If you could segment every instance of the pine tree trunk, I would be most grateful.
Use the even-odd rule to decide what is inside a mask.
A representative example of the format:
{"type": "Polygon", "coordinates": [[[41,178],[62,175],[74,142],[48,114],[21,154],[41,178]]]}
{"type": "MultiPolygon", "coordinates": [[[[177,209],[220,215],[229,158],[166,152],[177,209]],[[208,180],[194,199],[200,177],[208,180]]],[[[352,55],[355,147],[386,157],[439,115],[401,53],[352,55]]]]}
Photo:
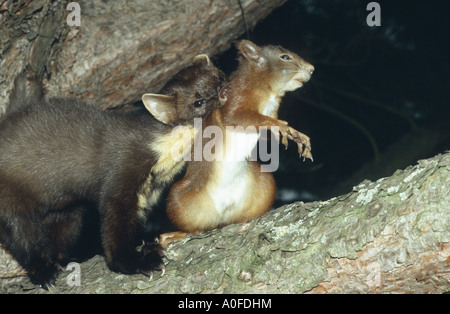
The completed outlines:
{"type": "Polygon", "coordinates": [[[76,97],[102,108],[118,107],[138,101],[145,92],[156,92],[181,68],[191,63],[195,55],[202,53],[212,56],[229,48],[233,40],[245,32],[244,17],[240,8],[240,2],[249,28],[253,26],[287,0],[187,0],[179,1],[117,0],[113,1],[87,0],[76,1],[80,4],[80,26],[69,26],[66,20],[75,21],[72,10],[67,10],[68,1],[30,0],[14,1],[0,1],[0,91],[0,117],[7,106],[14,79],[22,69],[26,68],[43,81],[47,96],[76,97]]]}
{"type": "MultiPolygon", "coordinates": [[[[218,230],[197,235],[172,244],[167,248],[166,273],[162,278],[158,272],[151,281],[142,275],[125,275],[113,273],[106,267],[103,257],[97,256],[80,265],[80,286],[71,286],[76,271],[70,269],[60,273],[56,286],[52,292],[73,293],[441,293],[450,291],[450,151],[423,161],[375,182],[364,181],[348,194],[322,202],[304,203],[300,202],[281,207],[245,224],[231,225],[218,230]]],[[[30,284],[27,278],[20,274],[1,281],[0,292],[17,292],[42,293],[45,291],[30,284]]],[[[0,254],[0,265],[11,265],[1,272],[14,272],[14,262],[0,254]]]]}

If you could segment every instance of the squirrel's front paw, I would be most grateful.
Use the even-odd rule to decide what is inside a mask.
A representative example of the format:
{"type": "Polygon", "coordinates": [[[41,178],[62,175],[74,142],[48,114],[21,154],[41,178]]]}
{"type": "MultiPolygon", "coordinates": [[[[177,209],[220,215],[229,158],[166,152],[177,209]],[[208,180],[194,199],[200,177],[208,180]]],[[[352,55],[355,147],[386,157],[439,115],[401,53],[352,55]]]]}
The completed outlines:
{"type": "Polygon", "coordinates": [[[299,155],[304,159],[309,158],[313,162],[313,158],[311,153],[311,149],[310,138],[306,135],[290,127],[289,131],[290,135],[295,142],[297,142],[299,155]]]}

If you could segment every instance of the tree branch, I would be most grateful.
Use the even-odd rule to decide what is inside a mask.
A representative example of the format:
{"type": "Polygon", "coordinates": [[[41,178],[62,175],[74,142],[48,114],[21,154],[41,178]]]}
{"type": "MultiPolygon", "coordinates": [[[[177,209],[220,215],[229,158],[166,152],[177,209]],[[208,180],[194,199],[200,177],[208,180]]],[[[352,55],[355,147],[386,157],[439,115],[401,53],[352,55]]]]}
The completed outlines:
{"type": "Polygon", "coordinates": [[[218,0],[155,1],[139,0],[116,0],[113,4],[103,1],[79,0],[81,26],[67,26],[66,19],[70,11],[66,11],[67,1],[56,1],[36,0],[17,3],[10,0],[0,3],[0,19],[2,35],[0,39],[0,91],[0,116],[5,110],[15,77],[25,68],[33,71],[43,80],[47,96],[74,97],[87,101],[101,108],[117,107],[138,101],[145,92],[156,92],[181,68],[191,63],[195,55],[203,53],[213,56],[229,48],[232,41],[245,32],[245,27],[240,6],[241,5],[250,28],[287,0],[232,1],[218,0]]]}
{"type": "MultiPolygon", "coordinates": [[[[450,152],[446,152],[395,173],[390,177],[380,179],[375,182],[364,181],[348,194],[322,202],[303,203],[299,202],[281,207],[245,224],[227,226],[221,229],[189,237],[183,241],[171,244],[167,250],[166,273],[162,278],[157,272],[152,281],[141,275],[125,275],[113,273],[107,269],[103,257],[97,256],[81,265],[81,286],[69,286],[66,280],[71,271],[61,272],[53,292],[63,293],[252,293],[256,292],[283,293],[441,293],[449,290],[450,268],[450,226],[449,219],[450,197],[450,152]]],[[[27,278],[23,277],[1,280],[0,292],[22,292],[45,293],[45,291],[30,284],[27,278]]],[[[5,264],[5,255],[0,255],[0,266],[5,264]]]]}

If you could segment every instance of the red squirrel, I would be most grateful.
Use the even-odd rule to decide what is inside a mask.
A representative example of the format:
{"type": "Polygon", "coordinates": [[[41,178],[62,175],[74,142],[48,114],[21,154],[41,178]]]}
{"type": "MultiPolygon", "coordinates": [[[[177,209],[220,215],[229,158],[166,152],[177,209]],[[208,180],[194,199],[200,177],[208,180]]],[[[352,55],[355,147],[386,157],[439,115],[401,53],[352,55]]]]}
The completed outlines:
{"type": "MultiPolygon", "coordinates": [[[[259,163],[249,159],[252,149],[257,145],[259,134],[227,130],[227,126],[258,127],[266,127],[275,133],[281,132],[282,142],[286,147],[288,139],[294,140],[298,145],[300,155],[304,158],[312,159],[309,137],[288,126],[286,121],[278,120],[277,115],[281,99],[286,92],[296,90],[309,80],[314,70],[313,66],[294,53],[279,46],[268,46],[260,47],[247,40],[243,40],[237,43],[239,67],[231,76],[228,85],[220,91],[219,95],[226,103],[207,117],[202,129],[212,126],[219,126],[225,138],[218,150],[223,152],[223,160],[205,161],[189,161],[186,174],[183,179],[173,185],[168,196],[166,212],[171,221],[179,232],[160,235],[160,242],[164,247],[171,241],[182,238],[188,233],[196,233],[217,228],[232,223],[242,223],[262,215],[272,207],[276,194],[276,186],[271,172],[262,172],[259,163]],[[250,144],[246,149],[242,149],[241,141],[250,144]],[[228,155],[233,155],[235,160],[227,160],[228,155]]],[[[205,149],[205,139],[201,146],[205,149]]],[[[278,138],[278,134],[273,134],[278,138]]]]}
{"type": "MultiPolygon", "coordinates": [[[[174,161],[168,148],[173,145],[172,129],[179,124],[194,129],[194,118],[203,117],[220,106],[218,92],[225,83],[225,75],[211,63],[207,55],[199,55],[194,59],[194,64],[182,70],[159,91],[164,95],[146,94],[141,98],[148,112],[140,114],[121,114],[102,111],[79,101],[67,99],[21,99],[20,95],[14,95],[11,110],[0,120],[0,242],[27,272],[32,282],[46,288],[50,287],[55,280],[60,264],[71,258],[72,248],[78,240],[88,210],[99,210],[101,239],[107,264],[110,270],[125,273],[142,273],[148,275],[162,264],[159,248],[151,244],[139,252],[135,249],[141,242],[147,212],[152,209],[163,191],[184,166],[184,161],[174,161]]],[[[16,88],[16,92],[22,93],[24,89],[16,88]]]]}

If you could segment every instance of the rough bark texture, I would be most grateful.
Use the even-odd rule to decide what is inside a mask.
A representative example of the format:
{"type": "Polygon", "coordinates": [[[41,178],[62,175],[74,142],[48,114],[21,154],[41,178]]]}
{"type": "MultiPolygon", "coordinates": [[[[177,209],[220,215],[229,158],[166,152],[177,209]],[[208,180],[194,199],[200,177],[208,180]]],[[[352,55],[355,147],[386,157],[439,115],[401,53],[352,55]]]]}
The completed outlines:
{"type": "MultiPolygon", "coordinates": [[[[416,165],[374,182],[366,181],[355,187],[351,193],[322,202],[304,203],[300,202],[281,207],[245,224],[228,226],[222,229],[197,235],[170,245],[167,250],[166,273],[162,278],[157,272],[152,281],[141,275],[130,276],[109,272],[101,255],[81,264],[81,286],[68,286],[66,279],[72,271],[62,271],[53,293],[441,293],[450,291],[450,189],[450,151],[430,159],[422,160],[416,165]]],[[[25,276],[1,279],[0,292],[48,293],[30,284],[25,276]]],[[[3,253],[0,257],[1,272],[19,272],[19,268],[3,253]]]]}
{"type": "MultiPolygon", "coordinates": [[[[52,1],[48,0],[18,1],[0,1],[0,117],[7,105],[14,79],[23,68],[34,72],[43,80],[47,95],[79,98],[101,108],[117,107],[138,101],[145,92],[156,92],[181,68],[191,63],[195,55],[205,53],[212,56],[227,49],[233,40],[245,32],[244,19],[237,0],[172,0],[168,1],[128,0],[105,1],[80,0],[81,14],[81,26],[68,26],[66,20],[69,13],[66,8],[69,1],[52,1]]],[[[240,0],[250,28],[287,0],[240,0]]]]}

